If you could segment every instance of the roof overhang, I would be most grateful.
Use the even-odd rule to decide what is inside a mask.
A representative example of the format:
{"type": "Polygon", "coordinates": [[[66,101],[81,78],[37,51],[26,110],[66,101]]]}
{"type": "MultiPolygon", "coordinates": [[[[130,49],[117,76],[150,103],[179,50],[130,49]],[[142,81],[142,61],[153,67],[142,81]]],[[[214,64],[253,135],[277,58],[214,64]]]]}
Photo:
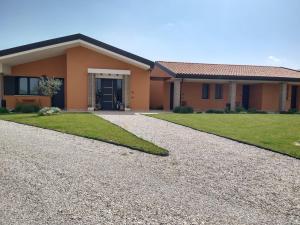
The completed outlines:
{"type": "Polygon", "coordinates": [[[220,75],[200,74],[190,74],[176,73],[171,70],[158,62],[155,62],[156,67],[157,66],[164,71],[169,75],[175,78],[184,79],[190,79],[200,80],[198,79],[205,80],[226,80],[247,81],[268,81],[287,82],[300,82],[300,78],[286,77],[282,76],[282,77],[262,76],[257,76],[233,75],[220,75]]]}
{"type": "Polygon", "coordinates": [[[176,74],[175,78],[188,79],[197,79],[216,80],[242,80],[251,81],[249,80],[256,81],[268,81],[295,82],[300,82],[300,78],[279,77],[263,76],[241,76],[221,75],[214,75],[190,74],[176,74]]]}
{"type": "Polygon", "coordinates": [[[35,43],[14,48],[0,51],[0,64],[5,64],[9,66],[13,66],[38,60],[65,54],[67,49],[74,47],[81,46],[116,59],[138,67],[142,69],[148,70],[153,67],[153,62],[133,54],[109,45],[99,41],[80,34],[76,34],[78,35],[73,35],[41,42],[35,43]]]}

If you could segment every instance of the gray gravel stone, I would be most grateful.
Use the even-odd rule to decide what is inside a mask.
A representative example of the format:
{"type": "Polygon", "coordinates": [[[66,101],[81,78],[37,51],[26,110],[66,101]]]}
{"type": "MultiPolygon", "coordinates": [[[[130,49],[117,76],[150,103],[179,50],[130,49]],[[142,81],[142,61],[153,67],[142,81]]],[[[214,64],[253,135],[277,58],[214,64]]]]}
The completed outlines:
{"type": "Polygon", "coordinates": [[[142,137],[170,150],[170,157],[160,157],[101,142],[33,127],[0,121],[0,224],[300,224],[300,218],[300,171],[300,161],[292,158],[235,142],[141,115],[103,115],[103,116],[142,137]]]}

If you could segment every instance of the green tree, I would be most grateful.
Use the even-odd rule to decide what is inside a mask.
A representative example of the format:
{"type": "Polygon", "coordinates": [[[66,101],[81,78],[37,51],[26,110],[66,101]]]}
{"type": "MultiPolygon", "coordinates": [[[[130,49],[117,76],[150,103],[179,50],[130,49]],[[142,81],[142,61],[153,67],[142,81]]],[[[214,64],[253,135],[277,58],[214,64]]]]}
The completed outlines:
{"type": "Polygon", "coordinates": [[[39,81],[39,90],[43,95],[48,96],[51,98],[56,94],[57,94],[60,89],[62,85],[62,81],[59,79],[44,77],[42,77],[39,81]]]}

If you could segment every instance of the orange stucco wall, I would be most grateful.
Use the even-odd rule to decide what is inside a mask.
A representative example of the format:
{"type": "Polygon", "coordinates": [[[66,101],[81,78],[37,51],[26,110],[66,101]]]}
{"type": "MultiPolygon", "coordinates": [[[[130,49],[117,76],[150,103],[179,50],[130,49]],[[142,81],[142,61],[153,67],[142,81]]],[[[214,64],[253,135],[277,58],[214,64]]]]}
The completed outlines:
{"type": "Polygon", "coordinates": [[[264,83],[263,85],[262,83],[262,103],[261,110],[266,111],[275,112],[279,111],[279,105],[280,89],[280,85],[278,84],[268,84],[264,83]]]}
{"type": "Polygon", "coordinates": [[[151,102],[150,106],[151,108],[155,108],[157,106],[162,105],[165,111],[169,111],[170,109],[170,86],[169,79],[172,77],[169,75],[164,71],[155,65],[152,71],[151,72],[151,79],[152,77],[151,83],[151,87],[150,96],[151,102]],[[154,80],[157,79],[157,78],[162,80],[154,80]]]}
{"type": "Polygon", "coordinates": [[[262,88],[262,84],[253,84],[249,86],[251,87],[250,88],[249,93],[250,91],[249,100],[249,109],[254,109],[261,110],[262,106],[262,93],[263,95],[262,88]]]}
{"type": "Polygon", "coordinates": [[[62,77],[62,78],[66,76],[66,56],[64,55],[60,55],[62,56],[58,56],[49,58],[42,60],[32,62],[15,66],[12,67],[12,75],[18,75],[22,76],[23,75],[37,76],[48,75],[46,76],[62,77]]]}
{"type": "MultiPolygon", "coordinates": [[[[44,75],[52,77],[59,77],[64,78],[65,85],[65,107],[69,110],[87,110],[88,104],[88,68],[115,69],[122,69],[131,71],[128,88],[130,89],[130,108],[134,110],[148,110],[150,103],[150,71],[144,70],[127,63],[115,59],[98,53],[83,47],[76,47],[67,50],[66,54],[59,56],[32,62],[12,67],[12,75],[25,76],[40,76],[44,75]]],[[[17,102],[38,102],[43,107],[48,106],[52,103],[48,97],[40,96],[4,96],[5,99],[9,108],[14,108],[17,102]]]]}
{"type": "Polygon", "coordinates": [[[152,71],[151,72],[151,77],[162,78],[171,78],[171,76],[169,75],[164,71],[155,65],[152,71]]]}
{"type": "Polygon", "coordinates": [[[163,108],[163,104],[164,86],[164,81],[162,80],[151,80],[150,83],[150,109],[161,109],[163,108]]]}
{"type": "Polygon", "coordinates": [[[143,70],[139,68],[126,63],[95,52],[86,48],[80,47],[76,47],[67,50],[67,88],[66,92],[68,97],[67,102],[67,110],[86,110],[88,106],[88,68],[117,69],[131,70],[131,74],[129,78],[130,98],[130,105],[131,109],[136,110],[148,110],[150,103],[150,71],[143,70]]]}
{"type": "Polygon", "coordinates": [[[4,98],[6,101],[6,107],[9,109],[14,109],[15,107],[18,103],[25,104],[32,104],[37,105],[41,107],[49,107],[51,104],[50,98],[45,96],[5,96],[4,98]]]}
{"type": "MultiPolygon", "coordinates": [[[[63,78],[66,76],[66,59],[65,55],[60,55],[62,56],[58,56],[45,59],[28,63],[18,65],[11,67],[11,74],[21,76],[35,76],[39,77],[43,75],[54,77],[58,77],[63,78]]],[[[50,98],[45,96],[3,96],[6,101],[7,108],[14,109],[17,103],[25,103],[36,104],[42,107],[50,106],[51,104],[50,98]]]]}
{"type": "Polygon", "coordinates": [[[182,89],[182,94],[181,99],[183,104],[193,107],[195,111],[205,111],[209,109],[225,109],[226,105],[228,101],[228,84],[223,84],[223,99],[215,99],[215,84],[210,84],[210,88],[209,99],[202,99],[202,83],[190,82],[183,82],[181,87],[182,89]]]}

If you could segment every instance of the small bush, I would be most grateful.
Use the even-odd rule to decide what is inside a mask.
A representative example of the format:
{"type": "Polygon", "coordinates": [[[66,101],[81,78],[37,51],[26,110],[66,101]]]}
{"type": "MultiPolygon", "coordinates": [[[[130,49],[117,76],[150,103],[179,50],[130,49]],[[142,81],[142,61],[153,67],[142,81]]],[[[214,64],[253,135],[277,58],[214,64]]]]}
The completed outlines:
{"type": "Polygon", "coordinates": [[[14,112],[27,113],[31,113],[38,112],[40,109],[40,107],[36,105],[30,104],[17,104],[17,105],[14,110],[14,112]]]}
{"type": "Polygon", "coordinates": [[[299,113],[297,109],[290,109],[287,111],[280,111],[280,114],[298,114],[299,113]]]}
{"type": "Polygon", "coordinates": [[[296,109],[292,109],[292,108],[288,110],[289,113],[294,114],[298,112],[298,110],[296,109]]]}
{"type": "Polygon", "coordinates": [[[177,106],[179,107],[175,107],[173,110],[174,113],[193,113],[193,111],[194,111],[192,107],[186,106],[177,106]]]}
{"type": "Polygon", "coordinates": [[[257,114],[268,114],[268,112],[266,111],[256,111],[257,114]]]}
{"type": "Polygon", "coordinates": [[[205,112],[207,113],[215,113],[219,114],[226,113],[222,110],[220,110],[210,109],[205,112]]]}
{"type": "Polygon", "coordinates": [[[236,110],[234,110],[238,113],[247,111],[241,106],[236,107],[236,110]]]}
{"type": "Polygon", "coordinates": [[[39,116],[49,116],[57,114],[61,112],[61,110],[59,108],[55,107],[45,107],[41,109],[38,113],[39,116]]]}
{"type": "Polygon", "coordinates": [[[8,109],[4,108],[5,107],[0,107],[0,114],[5,114],[9,113],[8,109]]]}

